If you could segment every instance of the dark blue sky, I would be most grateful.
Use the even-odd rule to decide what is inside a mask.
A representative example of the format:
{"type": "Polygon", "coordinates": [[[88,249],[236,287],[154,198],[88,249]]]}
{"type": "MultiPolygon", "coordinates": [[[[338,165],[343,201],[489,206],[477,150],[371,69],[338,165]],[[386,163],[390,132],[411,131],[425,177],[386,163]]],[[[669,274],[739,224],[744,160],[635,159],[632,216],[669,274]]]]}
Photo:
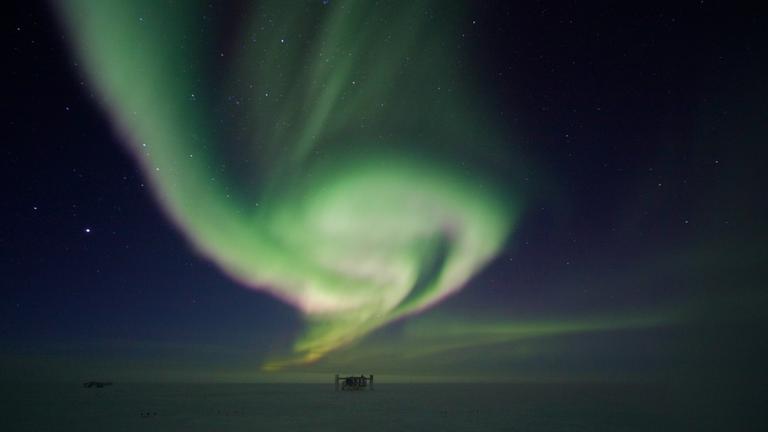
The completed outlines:
{"type": "MultiPolygon", "coordinates": [[[[426,314],[424,320],[470,322],[563,323],[564,327],[591,320],[619,323],[625,318],[671,316],[666,324],[634,331],[619,327],[531,341],[534,360],[510,360],[509,353],[519,348],[507,341],[491,350],[499,357],[479,359],[471,347],[453,353],[457,362],[444,364],[443,375],[468,373],[480,360],[499,376],[630,376],[713,376],[747,380],[758,374],[764,347],[766,231],[766,90],[765,32],[758,11],[712,2],[653,2],[584,6],[569,2],[483,2],[470,8],[474,18],[467,22],[465,51],[497,122],[508,126],[513,139],[532,162],[526,176],[531,202],[503,252],[460,293],[426,314]],[[652,370],[636,364],[646,358],[652,370]]],[[[4,20],[3,179],[2,223],[0,246],[3,295],[0,308],[0,379],[17,379],[19,372],[76,380],[90,367],[105,375],[188,379],[198,373],[212,379],[259,364],[273,350],[287,349],[303,326],[300,315],[268,295],[244,289],[194,253],[157,207],[134,161],[126,154],[69,51],[62,30],[48,3],[16,2],[4,20]]],[[[398,322],[371,337],[393,351],[414,349],[410,334],[422,324],[398,322]]],[[[420,363],[396,357],[392,375],[429,375],[420,363]]],[[[352,361],[343,356],[332,366],[352,361]]]]}

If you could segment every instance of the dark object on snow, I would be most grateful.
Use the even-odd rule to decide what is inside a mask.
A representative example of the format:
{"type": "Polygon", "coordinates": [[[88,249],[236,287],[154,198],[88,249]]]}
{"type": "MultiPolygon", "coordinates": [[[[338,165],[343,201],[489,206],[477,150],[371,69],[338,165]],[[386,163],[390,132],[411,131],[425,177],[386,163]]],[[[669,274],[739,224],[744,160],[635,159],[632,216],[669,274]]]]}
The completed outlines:
{"type": "Polygon", "coordinates": [[[83,387],[88,388],[102,388],[106,386],[110,386],[113,384],[110,382],[106,382],[91,381],[83,383],[83,387]]]}
{"type": "Polygon", "coordinates": [[[340,388],[342,391],[353,390],[363,390],[367,387],[368,389],[373,390],[373,375],[370,375],[367,377],[361,374],[360,376],[353,376],[341,377],[337,374],[335,378],[335,389],[337,392],[340,388]],[[341,382],[341,388],[338,386],[341,382]]]}

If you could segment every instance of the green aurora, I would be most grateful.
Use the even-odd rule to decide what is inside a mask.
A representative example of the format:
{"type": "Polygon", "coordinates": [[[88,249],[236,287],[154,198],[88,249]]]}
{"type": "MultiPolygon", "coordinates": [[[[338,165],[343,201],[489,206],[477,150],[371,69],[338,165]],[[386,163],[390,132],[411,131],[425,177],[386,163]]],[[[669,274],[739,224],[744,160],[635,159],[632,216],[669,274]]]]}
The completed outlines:
{"type": "Polygon", "coordinates": [[[67,0],[59,7],[74,50],[84,71],[131,153],[136,157],[160,205],[197,251],[246,286],[269,292],[302,310],[308,326],[289,357],[275,358],[264,366],[267,371],[314,361],[399,318],[424,310],[460,289],[485,264],[499,252],[521,212],[521,191],[508,188],[520,159],[511,153],[504,128],[487,122],[481,98],[471,82],[471,59],[461,58],[459,23],[467,20],[460,6],[428,1],[397,1],[381,5],[365,1],[304,2],[264,1],[253,7],[211,9],[205,2],[67,0]]]}

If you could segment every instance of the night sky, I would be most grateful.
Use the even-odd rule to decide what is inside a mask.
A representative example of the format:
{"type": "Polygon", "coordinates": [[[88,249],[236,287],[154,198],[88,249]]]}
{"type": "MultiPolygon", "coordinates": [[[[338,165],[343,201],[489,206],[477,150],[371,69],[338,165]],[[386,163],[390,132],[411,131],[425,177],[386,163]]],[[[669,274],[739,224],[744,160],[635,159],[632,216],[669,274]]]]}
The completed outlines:
{"type": "Polygon", "coordinates": [[[583,5],[572,2],[307,1],[219,2],[72,2],[17,2],[4,18],[3,175],[0,326],[0,379],[152,381],[327,381],[335,372],[372,372],[392,380],[451,381],[650,381],[689,388],[715,387],[737,399],[743,386],[765,380],[766,242],[766,126],[768,94],[764,14],[710,1],[583,5]]]}

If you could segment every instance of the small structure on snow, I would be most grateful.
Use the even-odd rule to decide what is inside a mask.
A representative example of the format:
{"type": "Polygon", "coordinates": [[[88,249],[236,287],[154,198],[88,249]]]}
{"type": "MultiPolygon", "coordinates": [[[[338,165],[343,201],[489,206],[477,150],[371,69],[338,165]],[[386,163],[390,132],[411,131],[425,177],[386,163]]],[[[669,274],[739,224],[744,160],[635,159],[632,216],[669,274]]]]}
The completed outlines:
{"type": "Polygon", "coordinates": [[[88,388],[102,388],[106,386],[110,386],[113,384],[110,382],[106,382],[91,381],[83,383],[83,387],[88,388]]]}
{"type": "Polygon", "coordinates": [[[373,375],[365,376],[361,374],[360,376],[349,376],[343,377],[337,374],[335,375],[335,391],[343,390],[341,391],[365,390],[366,388],[373,391],[373,375]]]}

